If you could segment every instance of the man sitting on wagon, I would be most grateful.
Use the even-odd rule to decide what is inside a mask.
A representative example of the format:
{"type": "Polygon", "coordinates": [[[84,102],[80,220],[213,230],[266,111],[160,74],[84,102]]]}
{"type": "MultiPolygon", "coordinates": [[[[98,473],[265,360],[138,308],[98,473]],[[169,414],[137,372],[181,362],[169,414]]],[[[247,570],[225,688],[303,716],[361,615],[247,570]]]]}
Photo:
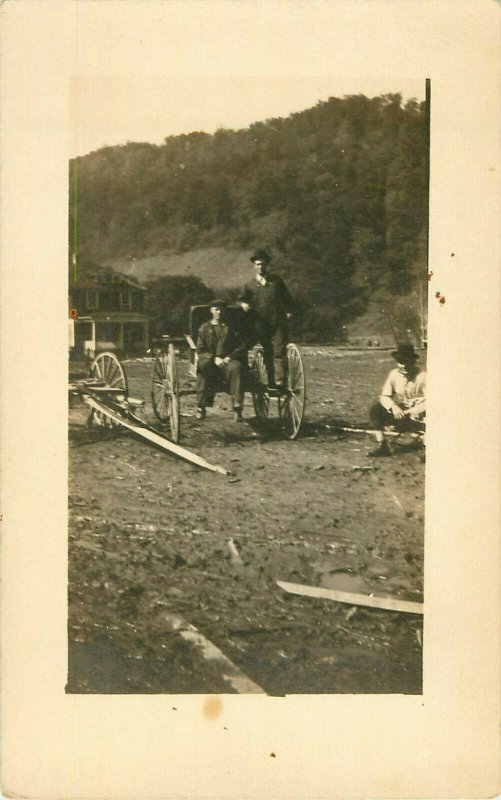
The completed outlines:
{"type": "Polygon", "coordinates": [[[226,304],[223,300],[215,299],[210,304],[211,320],[201,325],[198,332],[197,347],[198,358],[197,363],[197,419],[203,420],[206,416],[206,408],[212,406],[215,392],[221,390],[221,386],[230,392],[232,399],[237,422],[243,422],[242,410],[244,395],[242,383],[242,374],[247,354],[246,344],[236,330],[223,321],[222,317],[226,304]]]}
{"type": "Polygon", "coordinates": [[[424,422],[426,410],[425,402],[426,372],[419,369],[417,363],[419,357],[411,344],[404,343],[399,345],[392,355],[398,366],[390,372],[383,386],[379,400],[370,409],[370,420],[376,431],[377,449],[368,455],[375,457],[388,456],[392,453],[385,435],[385,428],[391,426],[399,432],[415,432],[424,430],[424,422]]]}
{"type": "Polygon", "coordinates": [[[240,304],[242,309],[247,312],[252,311],[254,315],[257,339],[263,347],[263,355],[267,370],[270,384],[280,389],[284,387],[286,376],[286,358],[288,339],[288,321],[291,317],[295,309],[295,304],[282,278],[269,272],[269,264],[272,257],[264,250],[258,248],[250,258],[255,268],[255,279],[251,284],[247,284],[240,296],[240,304]]]}

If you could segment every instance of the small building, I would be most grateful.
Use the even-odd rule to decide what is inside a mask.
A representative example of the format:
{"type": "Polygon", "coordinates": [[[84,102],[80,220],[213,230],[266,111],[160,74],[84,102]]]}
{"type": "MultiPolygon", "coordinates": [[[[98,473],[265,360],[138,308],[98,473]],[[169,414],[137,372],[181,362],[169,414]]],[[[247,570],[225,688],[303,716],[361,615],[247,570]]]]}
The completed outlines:
{"type": "Polygon", "coordinates": [[[84,355],[85,350],[114,349],[123,354],[131,355],[145,352],[149,345],[149,319],[146,309],[146,299],[147,289],[133,278],[109,269],[101,268],[86,272],[76,279],[70,274],[69,283],[69,306],[71,316],[75,317],[74,336],[74,356],[84,355]]]}

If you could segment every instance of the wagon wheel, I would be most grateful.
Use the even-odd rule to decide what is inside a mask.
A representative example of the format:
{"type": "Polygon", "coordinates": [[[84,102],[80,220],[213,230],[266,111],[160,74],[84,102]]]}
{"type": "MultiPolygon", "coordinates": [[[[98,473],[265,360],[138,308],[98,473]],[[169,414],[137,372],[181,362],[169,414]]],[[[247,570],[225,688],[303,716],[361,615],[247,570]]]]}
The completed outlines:
{"type": "Polygon", "coordinates": [[[269,384],[267,371],[264,360],[263,354],[260,350],[256,355],[252,370],[253,375],[252,392],[253,403],[256,416],[259,419],[266,419],[269,414],[270,397],[269,392],[269,384]]]}
{"type": "Polygon", "coordinates": [[[287,349],[287,375],[286,390],[284,394],[280,396],[278,401],[279,413],[284,429],[289,439],[295,439],[299,433],[304,414],[306,395],[306,389],[304,369],[300,353],[296,345],[292,344],[288,344],[287,349]]]}
{"type": "Polygon", "coordinates": [[[160,421],[169,423],[170,429],[170,437],[173,442],[178,442],[180,433],[180,409],[177,367],[175,356],[174,346],[169,344],[167,352],[159,355],[155,361],[153,370],[151,398],[155,414],[160,421]]]}
{"type": "Polygon", "coordinates": [[[90,369],[90,377],[103,383],[106,387],[114,389],[122,389],[125,395],[128,391],[128,385],[126,376],[120,361],[114,353],[106,351],[99,354],[92,363],[90,369]]]}
{"type": "MultiPolygon", "coordinates": [[[[89,376],[93,379],[103,384],[105,388],[122,390],[125,396],[128,394],[128,385],[127,378],[121,363],[115,354],[110,351],[106,351],[99,354],[92,363],[89,370],[89,376]]],[[[113,428],[113,422],[101,412],[93,410],[87,424],[108,425],[113,428]]]]}

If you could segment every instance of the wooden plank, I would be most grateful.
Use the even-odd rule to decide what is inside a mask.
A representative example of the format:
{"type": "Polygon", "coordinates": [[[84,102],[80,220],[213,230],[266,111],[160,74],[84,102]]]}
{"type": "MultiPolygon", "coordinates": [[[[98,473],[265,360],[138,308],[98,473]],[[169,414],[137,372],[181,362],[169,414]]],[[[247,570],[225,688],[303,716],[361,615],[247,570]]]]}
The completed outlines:
{"type": "MultiPolygon", "coordinates": [[[[354,433],[360,433],[372,435],[375,435],[382,432],[380,430],[370,429],[355,428],[338,426],[332,426],[333,430],[354,433]]],[[[399,437],[403,435],[407,435],[416,438],[421,436],[423,432],[413,431],[391,431],[385,430],[384,433],[385,436],[395,437],[399,437]]]]}
{"type": "Polygon", "coordinates": [[[359,594],[300,584],[277,581],[278,586],[288,592],[293,594],[321,599],[328,599],[343,603],[385,610],[422,615],[424,612],[424,605],[420,603],[397,600],[393,598],[359,594]]]}
{"type": "Polygon", "coordinates": [[[236,691],[241,694],[266,694],[263,688],[253,681],[244,673],[212,642],[205,637],[196,627],[189,623],[180,616],[175,614],[166,613],[162,616],[174,630],[179,632],[182,637],[194,645],[201,653],[205,660],[212,662],[221,669],[223,679],[229,682],[236,691]]]}
{"type": "Polygon", "coordinates": [[[208,462],[203,458],[180,446],[168,440],[157,433],[142,425],[133,423],[89,395],[84,395],[85,402],[92,408],[104,414],[117,423],[127,428],[143,438],[170,452],[176,456],[205,469],[227,475],[228,471],[219,465],[215,465],[208,462]]]}

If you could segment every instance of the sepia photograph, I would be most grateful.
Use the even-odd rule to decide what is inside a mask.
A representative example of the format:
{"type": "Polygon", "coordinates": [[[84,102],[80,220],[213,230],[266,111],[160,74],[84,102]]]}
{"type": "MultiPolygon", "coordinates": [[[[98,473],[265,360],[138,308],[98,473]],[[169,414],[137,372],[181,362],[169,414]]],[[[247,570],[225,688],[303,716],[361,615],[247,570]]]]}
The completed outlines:
{"type": "Polygon", "coordinates": [[[314,82],[281,79],[272,87],[252,79],[200,81],[94,79],[73,78],[76,153],[69,166],[69,542],[68,693],[387,693],[422,694],[426,340],[427,336],[430,81],[374,81],[353,81],[353,92],[336,95],[336,81],[314,82]],[[195,110],[191,129],[189,107],[176,112],[176,99],[187,95],[195,110]]]}
{"type": "Polygon", "coordinates": [[[7,796],[32,798],[215,799],[486,798],[499,794],[499,559],[500,383],[499,6],[489,0],[111,0],[7,0],[0,9],[0,194],[2,420],[1,609],[2,792],[7,796]]]}

